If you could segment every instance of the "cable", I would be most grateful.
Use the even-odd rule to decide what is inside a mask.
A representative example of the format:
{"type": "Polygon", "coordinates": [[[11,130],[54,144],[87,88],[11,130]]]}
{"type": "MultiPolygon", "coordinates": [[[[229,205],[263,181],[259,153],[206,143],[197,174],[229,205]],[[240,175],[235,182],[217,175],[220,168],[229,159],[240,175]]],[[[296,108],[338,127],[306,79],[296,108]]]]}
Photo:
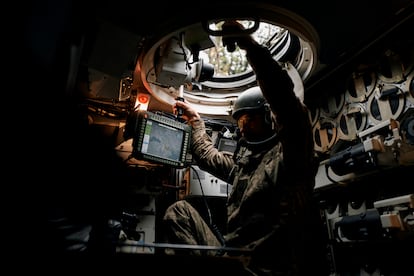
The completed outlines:
{"type": "MultiPolygon", "coordinates": [[[[208,218],[208,223],[211,229],[215,235],[222,245],[223,246],[225,246],[225,240],[223,236],[217,226],[213,221],[210,208],[207,201],[199,175],[196,169],[192,166],[190,166],[190,167],[195,173],[200,186],[203,202],[207,212],[208,218]]],[[[217,254],[221,254],[221,252],[220,252],[217,254]]]]}

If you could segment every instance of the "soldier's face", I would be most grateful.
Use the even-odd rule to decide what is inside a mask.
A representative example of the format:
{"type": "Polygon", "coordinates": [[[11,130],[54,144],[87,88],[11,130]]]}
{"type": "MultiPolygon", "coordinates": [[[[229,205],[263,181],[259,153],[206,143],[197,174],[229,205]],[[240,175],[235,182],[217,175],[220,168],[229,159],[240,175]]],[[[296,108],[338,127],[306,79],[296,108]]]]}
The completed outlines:
{"type": "Polygon", "coordinates": [[[263,137],[267,130],[266,131],[266,126],[264,118],[264,115],[260,113],[256,113],[252,114],[247,113],[242,115],[238,118],[237,122],[241,135],[247,139],[249,141],[259,141],[264,138],[263,137]]]}

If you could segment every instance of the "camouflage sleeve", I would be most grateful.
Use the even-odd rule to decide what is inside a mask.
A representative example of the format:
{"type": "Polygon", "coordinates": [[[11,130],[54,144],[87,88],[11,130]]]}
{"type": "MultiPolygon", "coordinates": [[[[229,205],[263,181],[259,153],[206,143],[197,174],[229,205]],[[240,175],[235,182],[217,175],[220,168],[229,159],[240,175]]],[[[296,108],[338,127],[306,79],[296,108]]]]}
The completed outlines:
{"type": "Polygon", "coordinates": [[[214,146],[213,142],[211,138],[206,132],[205,124],[202,119],[198,119],[191,122],[192,126],[192,144],[191,146],[193,157],[197,164],[200,168],[225,181],[229,181],[229,176],[234,164],[234,162],[231,154],[223,152],[218,151],[214,146]]]}
{"type": "Polygon", "coordinates": [[[294,175],[299,176],[302,180],[307,179],[313,179],[316,172],[315,167],[314,143],[313,140],[312,128],[307,108],[296,95],[294,91],[294,85],[286,70],[275,60],[267,49],[258,45],[250,49],[247,56],[250,64],[255,71],[258,83],[276,118],[278,126],[279,138],[283,146],[284,162],[287,169],[294,175]]]}

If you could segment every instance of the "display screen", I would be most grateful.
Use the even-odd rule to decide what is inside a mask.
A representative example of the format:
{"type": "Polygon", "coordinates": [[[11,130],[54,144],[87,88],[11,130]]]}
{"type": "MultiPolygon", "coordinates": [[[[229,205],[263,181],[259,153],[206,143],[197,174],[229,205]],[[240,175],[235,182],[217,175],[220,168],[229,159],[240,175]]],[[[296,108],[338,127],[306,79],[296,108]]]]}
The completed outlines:
{"type": "Polygon", "coordinates": [[[186,165],[186,160],[190,142],[191,134],[191,126],[162,115],[146,111],[139,113],[135,133],[136,133],[133,139],[133,154],[135,158],[174,166],[181,167],[186,165]]]}
{"type": "Polygon", "coordinates": [[[142,153],[178,162],[182,161],[181,160],[181,153],[183,145],[184,132],[179,129],[171,127],[155,121],[147,121],[145,128],[142,146],[141,151],[142,153]]]}
{"type": "Polygon", "coordinates": [[[237,146],[237,141],[235,140],[223,138],[220,138],[219,142],[217,147],[219,151],[225,151],[230,153],[233,154],[237,146]]]}

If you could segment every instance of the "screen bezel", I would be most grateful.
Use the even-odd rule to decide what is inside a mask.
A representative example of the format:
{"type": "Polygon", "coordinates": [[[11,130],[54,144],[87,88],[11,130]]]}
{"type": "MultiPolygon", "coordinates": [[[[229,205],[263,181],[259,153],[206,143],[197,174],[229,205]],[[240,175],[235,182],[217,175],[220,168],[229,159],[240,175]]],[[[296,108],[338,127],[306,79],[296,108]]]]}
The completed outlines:
{"type": "MultiPolygon", "coordinates": [[[[137,159],[178,167],[182,167],[186,166],[187,154],[189,150],[191,135],[191,126],[160,114],[156,114],[149,111],[139,111],[138,118],[137,128],[135,132],[136,134],[133,139],[133,156],[137,159]],[[168,156],[172,151],[166,151],[165,154],[160,155],[149,151],[143,150],[143,146],[147,148],[151,147],[150,143],[153,139],[154,132],[149,132],[147,131],[155,125],[160,127],[173,131],[179,131],[181,136],[179,141],[173,145],[175,149],[179,147],[177,158],[172,159],[168,156]]],[[[167,140],[164,141],[171,142],[167,140]]]]}

